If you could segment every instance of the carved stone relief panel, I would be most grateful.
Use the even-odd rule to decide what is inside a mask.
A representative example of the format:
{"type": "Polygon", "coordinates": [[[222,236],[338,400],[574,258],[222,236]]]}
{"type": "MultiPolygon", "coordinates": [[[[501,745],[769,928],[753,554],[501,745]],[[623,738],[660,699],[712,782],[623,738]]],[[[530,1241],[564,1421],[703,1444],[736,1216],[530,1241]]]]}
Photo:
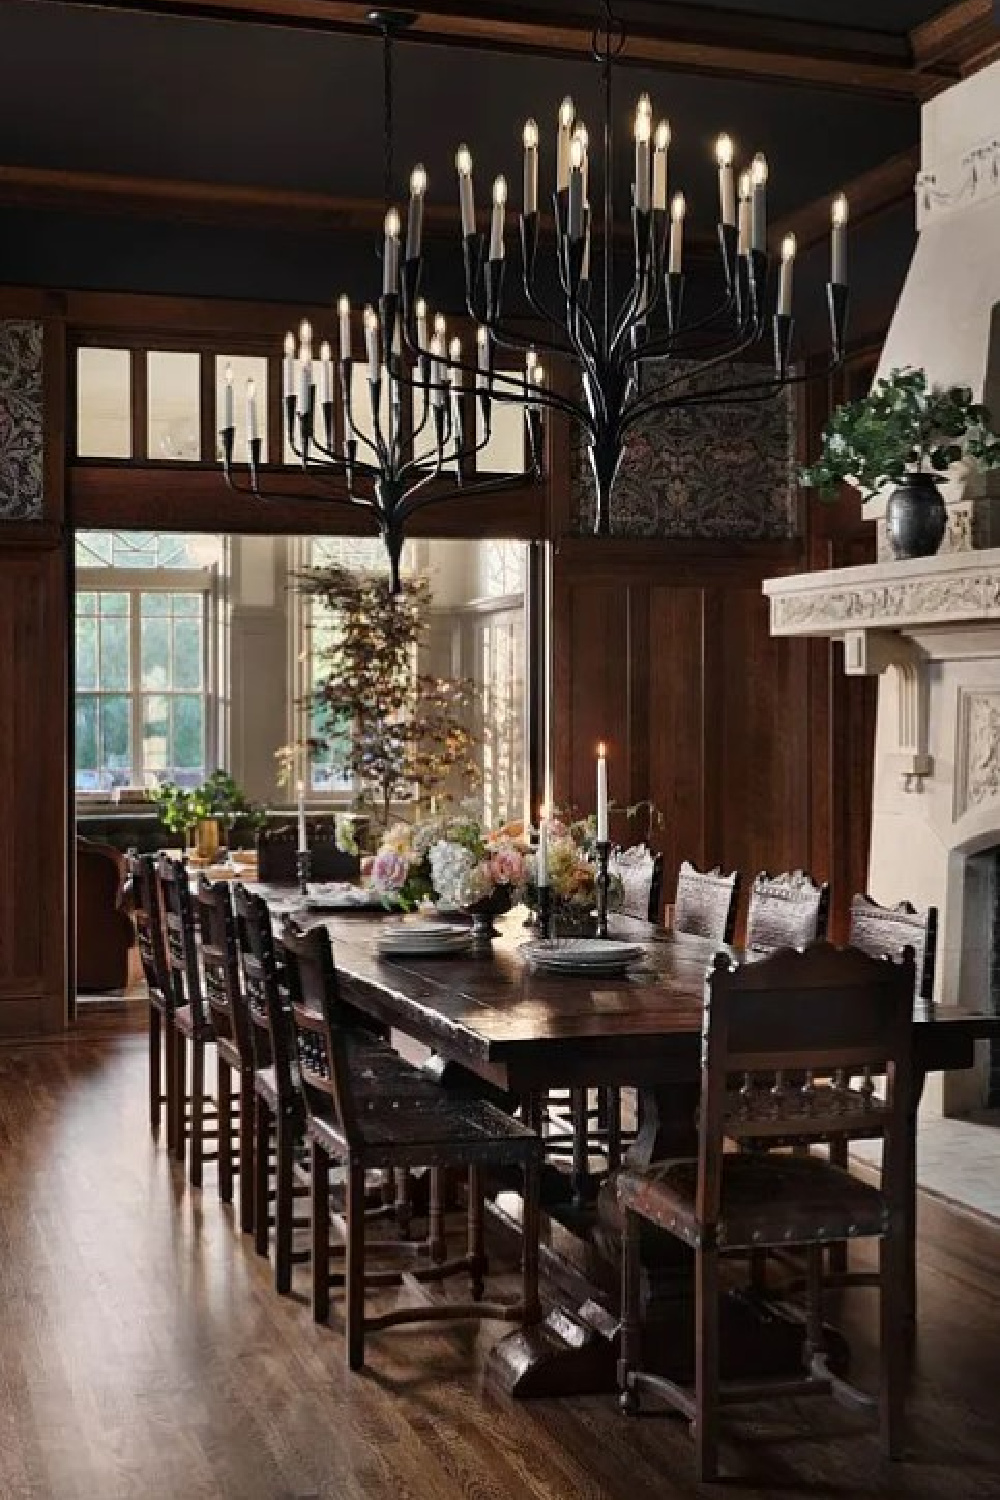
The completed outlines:
{"type": "Polygon", "coordinates": [[[960,689],[958,696],[958,711],[954,816],[956,820],[966,813],[992,801],[1000,801],[1000,691],[976,691],[960,689]]]}

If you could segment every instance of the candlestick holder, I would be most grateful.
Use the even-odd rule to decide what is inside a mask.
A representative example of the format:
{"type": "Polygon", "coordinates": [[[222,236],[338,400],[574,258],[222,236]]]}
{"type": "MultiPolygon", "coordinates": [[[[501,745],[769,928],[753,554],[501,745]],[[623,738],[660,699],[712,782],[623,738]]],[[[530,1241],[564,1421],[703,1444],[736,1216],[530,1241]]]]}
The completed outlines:
{"type": "Polygon", "coordinates": [[[549,885],[537,887],[538,898],[537,915],[537,925],[540,937],[547,940],[551,934],[551,897],[549,885]]]}
{"type": "Polygon", "coordinates": [[[610,885],[609,865],[611,846],[610,841],[602,840],[597,842],[597,862],[596,893],[597,915],[597,934],[599,938],[608,938],[608,901],[610,885]]]}
{"type": "Polygon", "coordinates": [[[299,891],[302,896],[308,895],[308,883],[311,873],[311,852],[307,849],[299,849],[296,855],[296,873],[299,891]]]}

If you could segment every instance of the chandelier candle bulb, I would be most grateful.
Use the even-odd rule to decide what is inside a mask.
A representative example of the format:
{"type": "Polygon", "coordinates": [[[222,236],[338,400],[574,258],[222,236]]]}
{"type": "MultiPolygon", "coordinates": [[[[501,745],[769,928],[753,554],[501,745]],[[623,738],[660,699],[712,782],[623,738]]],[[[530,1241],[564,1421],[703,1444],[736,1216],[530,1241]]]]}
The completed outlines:
{"type": "MultiPolygon", "coordinates": [[[[306,415],[310,409],[312,390],[312,365],[311,344],[304,338],[300,343],[299,356],[299,387],[298,408],[300,415],[306,415]]],[[[302,327],[311,333],[309,326],[306,322],[302,327]]]]}
{"type": "Polygon", "coordinates": [[[418,298],[416,305],[416,341],[418,350],[423,353],[427,353],[427,323],[428,311],[426,301],[422,298],[418,298]]]}
{"type": "Polygon", "coordinates": [[[456,155],[456,168],[458,173],[462,235],[467,238],[475,233],[476,227],[474,196],[472,177],[472,158],[467,146],[461,145],[456,155]]]}
{"type": "Polygon", "coordinates": [[[223,427],[228,428],[234,427],[234,399],[233,386],[234,374],[232,364],[227,364],[225,372],[224,401],[224,412],[223,427]]]}
{"type": "Polygon", "coordinates": [[[657,127],[654,139],[652,203],[654,212],[666,213],[668,197],[667,176],[667,153],[670,142],[670,130],[668,122],[662,120],[657,127]]]}
{"type": "Polygon", "coordinates": [[[795,234],[790,233],[782,240],[777,310],[779,316],[791,317],[794,263],[797,247],[795,234]]]}
{"type": "Polygon", "coordinates": [[[523,168],[523,214],[527,217],[536,213],[538,206],[538,143],[539,137],[537,123],[532,119],[527,119],[523,132],[524,159],[523,168]]]}
{"type": "Polygon", "coordinates": [[[681,274],[683,262],[683,234],[686,203],[683,193],[676,193],[671,201],[671,220],[668,263],[669,274],[681,274]]]}
{"type": "MultiPolygon", "coordinates": [[[[587,128],[582,122],[578,122],[574,128],[573,141],[579,142],[580,154],[580,164],[582,172],[584,206],[589,202],[589,134],[587,128]]],[[[572,140],[571,142],[571,167],[572,163],[572,140]]]]}
{"type": "Polygon", "coordinates": [[[831,263],[830,280],[833,285],[847,285],[846,260],[846,228],[849,215],[848,202],[844,194],[840,193],[833,200],[831,208],[831,263]]]}
{"type": "Polygon", "coordinates": [[[390,295],[396,292],[398,277],[400,222],[398,211],[394,208],[390,208],[385,215],[384,226],[383,267],[383,295],[390,295]]]}
{"type": "Polygon", "coordinates": [[[765,156],[760,152],[754,156],[751,166],[751,183],[752,189],[751,212],[751,248],[761,254],[766,253],[766,187],[768,175],[768,168],[765,156]]]}
{"type": "Polygon", "coordinates": [[[413,169],[410,179],[410,195],[408,212],[405,254],[408,262],[419,258],[421,252],[424,202],[427,183],[426,171],[421,164],[413,169]]]}
{"type": "Polygon", "coordinates": [[[247,383],[247,442],[249,446],[255,443],[259,437],[255,383],[252,378],[247,383]]]}
{"type": "Polygon", "coordinates": [[[557,139],[557,159],[556,182],[557,192],[568,190],[570,166],[570,146],[575,116],[575,108],[572,99],[568,96],[561,102],[559,113],[559,125],[557,139]]]}
{"type": "Polygon", "coordinates": [[[454,389],[461,391],[463,387],[463,372],[460,368],[463,356],[461,340],[455,336],[451,341],[449,347],[449,358],[452,367],[450,371],[451,382],[454,389]]]}
{"type": "Polygon", "coordinates": [[[350,361],[352,354],[351,321],[351,307],[349,299],[346,295],[341,295],[338,302],[340,361],[350,361]]]}
{"type": "Polygon", "coordinates": [[[724,133],[718,137],[715,149],[719,180],[720,222],[725,225],[736,226],[736,201],[733,163],[734,149],[732,138],[724,133]]]}
{"type": "Polygon", "coordinates": [[[480,326],[477,330],[477,390],[484,391],[488,388],[490,363],[488,331],[485,326],[480,326]]]}
{"type": "Polygon", "coordinates": [[[607,842],[609,838],[609,817],[607,759],[606,745],[602,742],[598,745],[597,756],[597,793],[596,816],[596,836],[598,842],[607,842]]]}
{"type": "Polygon", "coordinates": [[[650,208],[650,143],[652,131],[651,106],[648,95],[641,95],[637,109],[635,123],[635,169],[634,202],[636,209],[642,212],[648,212],[650,208]]]}
{"type": "Polygon", "coordinates": [[[751,175],[749,171],[745,171],[740,174],[739,182],[738,229],[738,255],[748,255],[751,245],[751,236],[752,232],[751,217],[752,212],[751,205],[752,190],[751,175]]]}
{"type": "Polygon", "coordinates": [[[496,177],[493,188],[493,200],[489,257],[491,261],[503,260],[504,254],[504,236],[507,190],[506,178],[501,174],[496,177]]]}
{"type": "Polygon", "coordinates": [[[380,378],[379,340],[378,319],[371,305],[366,305],[364,312],[364,325],[366,352],[368,364],[368,377],[370,382],[377,383],[380,378]]]}
{"type": "Polygon", "coordinates": [[[570,241],[575,243],[583,237],[583,207],[584,199],[583,176],[583,147],[581,141],[575,137],[571,143],[567,228],[570,241]]]}
{"type": "Polygon", "coordinates": [[[282,386],[283,396],[286,400],[294,395],[295,379],[295,340],[292,332],[288,331],[285,337],[282,370],[282,386]]]}
{"type": "Polygon", "coordinates": [[[332,353],[330,344],[324,340],[320,347],[320,364],[319,397],[320,405],[324,406],[332,401],[332,353]]]}

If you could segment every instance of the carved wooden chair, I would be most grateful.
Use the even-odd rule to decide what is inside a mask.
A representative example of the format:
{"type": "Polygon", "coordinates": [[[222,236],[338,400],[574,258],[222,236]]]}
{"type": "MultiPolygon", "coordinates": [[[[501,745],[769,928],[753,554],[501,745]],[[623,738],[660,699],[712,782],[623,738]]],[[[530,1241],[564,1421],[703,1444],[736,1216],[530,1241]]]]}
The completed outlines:
{"type": "Polygon", "coordinates": [[[189,878],[184,863],[161,854],[155,869],[163,914],[167,962],[174,1004],[175,1078],[174,1154],[181,1163],[188,1154],[188,1178],[193,1187],[203,1186],[203,1165],[206,1159],[216,1159],[215,1153],[206,1153],[205,1141],[216,1134],[206,1126],[206,1116],[215,1114],[215,1104],[206,1089],[206,1050],[215,1040],[214,1028],[204,999],[189,878]],[[188,1085],[187,1052],[191,1048],[190,1089],[188,1085]]]}
{"type": "Polygon", "coordinates": [[[156,856],[130,852],[126,858],[127,874],[131,889],[132,914],[149,1002],[149,1107],[151,1132],[158,1136],[164,1105],[166,1109],[168,1151],[174,1149],[174,1123],[176,1111],[174,1072],[176,1049],[174,1033],[174,991],[168,967],[159,889],[156,877],[156,856]]]}
{"type": "Polygon", "coordinates": [[[734,936],[740,881],[737,870],[725,876],[719,866],[703,872],[690,862],[683,860],[678,875],[671,927],[673,931],[703,937],[721,944],[731,944],[734,936]]]}
{"type": "Polygon", "coordinates": [[[700,1480],[717,1476],[720,1406],[731,1401],[759,1400],[772,1391],[796,1396],[832,1390],[864,1405],[876,1403],[830,1374],[823,1349],[822,1250],[831,1240],[878,1238],[881,1311],[881,1375],[878,1402],[883,1443],[890,1457],[899,1456],[903,1413],[907,1099],[911,1088],[914,972],[912,952],[899,963],[819,942],[802,951],[784,951],[737,968],[719,954],[707,979],[698,1157],[622,1171],[617,1193],[624,1215],[622,1304],[623,1320],[619,1381],[623,1410],[635,1412],[642,1388],[656,1390],[693,1423],[700,1480]],[[727,1388],[719,1379],[720,1257],[776,1246],[803,1246],[807,1259],[807,1310],[802,1375],[789,1379],[727,1388]],[[639,1233],[643,1219],[682,1240],[695,1253],[695,1390],[644,1371],[641,1361],[639,1233]],[[726,1138],[822,1140],[847,1127],[882,1136],[886,1165],[879,1188],[814,1155],[724,1152],[726,1138]],[[886,1075],[886,1098],[878,1098],[872,1080],[886,1075]]]}
{"type": "Polygon", "coordinates": [[[252,1233],[254,1222],[254,1059],[252,1025],[240,978],[239,959],[230,890],[225,880],[213,884],[201,875],[196,892],[195,903],[199,926],[201,961],[204,992],[215,1035],[218,1073],[219,1151],[218,1179],[220,1199],[232,1202],[234,1173],[233,1128],[238,1127],[239,1216],[242,1231],[252,1233]],[[237,1116],[233,1121],[234,1077],[236,1081],[237,1116]]]}
{"type": "Polygon", "coordinates": [[[786,947],[799,948],[826,936],[829,901],[829,886],[825,883],[817,885],[806,872],[798,870],[773,876],[764,871],[755,877],[752,885],[747,922],[746,948],[757,953],[771,953],[786,947]]]}
{"type": "Polygon", "coordinates": [[[849,944],[873,956],[900,957],[907,945],[914,950],[917,984],[916,998],[930,1002],[933,998],[936,963],[938,916],[937,907],[931,906],[922,912],[905,900],[892,907],[881,906],[866,894],[858,894],[851,898],[849,944]]]}
{"type": "Polygon", "coordinates": [[[617,847],[612,850],[609,863],[609,873],[620,881],[620,890],[609,903],[615,911],[644,921],[659,923],[662,915],[664,861],[662,853],[655,853],[643,843],[623,849],[617,847]]]}
{"type": "MultiPolygon", "coordinates": [[[[337,843],[335,819],[306,819],[310,854],[310,879],[317,881],[358,880],[360,873],[360,856],[340,850],[337,843]]],[[[261,829],[257,836],[258,878],[263,883],[294,883],[297,878],[298,823],[290,823],[278,827],[261,829]]]]}
{"type": "Polygon", "coordinates": [[[254,1060],[254,1242],[257,1253],[267,1258],[270,1247],[270,1229],[274,1227],[275,1287],[282,1296],[291,1290],[293,1264],[309,1257],[294,1250],[294,1229],[306,1225],[295,1220],[295,1199],[309,1192],[304,1159],[305,1110],[295,1063],[288,1003],[273,934],[270,910],[265,900],[236,882],[232,894],[235,929],[251,1031],[251,1044],[254,1060]]]}
{"type": "Polygon", "coordinates": [[[333,988],[307,1000],[300,983],[303,970],[315,972],[315,952],[327,935],[321,928],[304,934],[287,925],[280,940],[288,977],[300,1075],[308,1113],[308,1132],[311,1146],[313,1317],[321,1323],[329,1316],[330,1172],[338,1164],[345,1171],[346,1297],[347,1360],[352,1371],[363,1367],[365,1334],[391,1326],[425,1319],[488,1318],[534,1322],[539,1318],[538,1263],[541,1144],[538,1136],[486,1101],[449,1095],[440,1087],[400,1089],[395,1064],[383,1083],[383,1063],[369,1046],[359,1050],[349,1014],[333,988]],[[464,1167],[468,1178],[468,1246],[466,1255],[416,1271],[412,1282],[423,1284],[463,1270],[473,1283],[471,1303],[432,1301],[371,1316],[365,1313],[366,1261],[365,1224],[365,1173],[370,1170],[406,1170],[428,1166],[439,1179],[442,1169],[464,1167]],[[484,1301],[487,1266],[484,1232],[485,1172],[514,1164],[522,1166],[524,1177],[522,1294],[515,1304],[484,1301]]]}

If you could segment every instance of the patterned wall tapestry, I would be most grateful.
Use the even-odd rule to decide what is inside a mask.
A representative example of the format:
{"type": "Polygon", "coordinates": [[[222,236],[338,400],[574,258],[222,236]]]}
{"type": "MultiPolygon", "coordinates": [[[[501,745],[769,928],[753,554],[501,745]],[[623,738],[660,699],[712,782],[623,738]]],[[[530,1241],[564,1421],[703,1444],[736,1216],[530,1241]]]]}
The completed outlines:
{"type": "Polygon", "coordinates": [[[0,521],[40,519],[43,511],[43,415],[42,370],[43,331],[40,323],[21,321],[0,321],[0,521]]]}
{"type": "MultiPolygon", "coordinates": [[[[650,417],[632,431],[612,499],[612,532],[629,537],[779,539],[795,534],[796,517],[794,396],[787,390],[778,397],[761,403],[696,407],[650,417]]],[[[578,441],[573,450],[575,510],[578,529],[585,534],[593,528],[594,492],[585,447],[578,441]]],[[[745,366],[715,371],[713,383],[759,380],[762,371],[745,366]]],[[[646,390],[680,371],[680,363],[663,361],[646,368],[646,390]]]]}

